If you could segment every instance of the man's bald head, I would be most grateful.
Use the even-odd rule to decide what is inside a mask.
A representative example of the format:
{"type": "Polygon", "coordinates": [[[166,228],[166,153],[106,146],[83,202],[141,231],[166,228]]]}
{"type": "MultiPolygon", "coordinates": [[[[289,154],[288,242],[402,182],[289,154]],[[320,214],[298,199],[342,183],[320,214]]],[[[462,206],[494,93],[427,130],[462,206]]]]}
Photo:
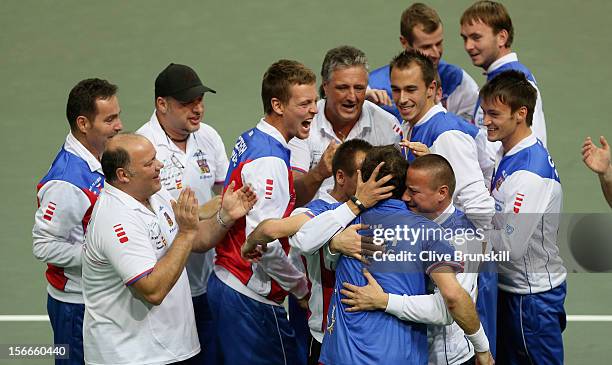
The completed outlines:
{"type": "Polygon", "coordinates": [[[112,183],[117,180],[117,169],[121,168],[128,169],[131,161],[131,157],[136,150],[145,148],[151,144],[146,137],[133,133],[124,133],[116,135],[107,144],[101,159],[101,164],[106,181],[112,183]]]}

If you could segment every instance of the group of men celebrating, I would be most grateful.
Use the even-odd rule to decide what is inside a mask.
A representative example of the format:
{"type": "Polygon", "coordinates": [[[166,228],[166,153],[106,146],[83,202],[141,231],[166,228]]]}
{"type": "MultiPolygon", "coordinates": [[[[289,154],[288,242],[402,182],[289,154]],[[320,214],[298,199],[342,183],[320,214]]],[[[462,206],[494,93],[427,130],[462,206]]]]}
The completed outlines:
{"type": "Polygon", "coordinates": [[[404,50],[385,66],[369,73],[365,53],[351,46],[330,49],[323,60],[319,101],[315,74],[298,61],[278,60],[263,75],[261,92],[264,115],[255,126],[239,136],[228,161],[222,139],[212,127],[202,122],[205,92],[216,92],[203,84],[195,71],[186,65],[170,64],[155,79],[155,112],[136,133],[123,133],[116,86],[99,79],[82,80],[70,92],[66,112],[71,131],[48,172],[38,186],[38,204],[33,232],[35,257],[47,264],[48,308],[56,344],[69,344],[70,359],[55,362],[75,364],[376,364],[493,364],[563,364],[565,269],[555,246],[562,195],[560,180],[547,149],[542,102],[534,77],[511,50],[513,25],[503,4],[480,0],[465,11],[460,22],[466,50],[475,65],[487,71],[487,82],[481,90],[463,69],[443,61],[443,27],[436,11],[417,2],[402,13],[400,40],[404,50]],[[381,245],[372,243],[371,230],[394,227],[430,230],[481,230],[483,236],[464,245],[461,237],[421,237],[412,243],[400,237],[381,245]],[[452,259],[456,251],[481,255],[509,251],[509,261],[482,263],[452,259]],[[397,252],[418,258],[403,262],[381,262],[375,258],[397,252]],[[418,253],[436,252],[426,260],[418,253]],[[288,296],[289,316],[283,305],[288,296]]]}

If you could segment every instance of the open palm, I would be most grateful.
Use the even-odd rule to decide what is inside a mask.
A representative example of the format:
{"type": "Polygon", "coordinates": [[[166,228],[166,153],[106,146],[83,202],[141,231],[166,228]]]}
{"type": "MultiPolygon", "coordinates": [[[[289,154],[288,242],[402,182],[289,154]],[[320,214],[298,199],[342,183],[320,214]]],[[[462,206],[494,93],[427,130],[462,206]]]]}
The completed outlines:
{"type": "Polygon", "coordinates": [[[610,147],[605,139],[602,135],[600,138],[601,148],[597,147],[592,141],[590,137],[587,137],[583,145],[582,150],[582,155],[584,163],[593,171],[599,174],[604,174],[610,167],[610,147]]]}
{"type": "Polygon", "coordinates": [[[257,201],[257,197],[253,190],[248,186],[244,186],[238,190],[234,190],[235,184],[233,180],[224,193],[222,201],[222,208],[232,221],[234,221],[246,215],[253,207],[257,201]]]}

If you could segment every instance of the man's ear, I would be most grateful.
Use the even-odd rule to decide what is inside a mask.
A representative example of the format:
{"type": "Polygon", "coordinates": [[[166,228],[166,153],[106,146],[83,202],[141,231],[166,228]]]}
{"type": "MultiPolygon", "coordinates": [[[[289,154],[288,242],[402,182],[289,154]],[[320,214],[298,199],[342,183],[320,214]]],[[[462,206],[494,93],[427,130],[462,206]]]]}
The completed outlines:
{"type": "Polygon", "coordinates": [[[336,183],[338,183],[338,185],[343,186],[346,182],[346,175],[343,170],[339,169],[338,169],[335,176],[336,178],[336,183]]]}
{"type": "Polygon", "coordinates": [[[80,115],[76,118],[76,123],[75,123],[77,130],[84,134],[91,128],[91,123],[87,117],[80,115]]]}
{"type": "Polygon", "coordinates": [[[117,180],[118,182],[123,183],[129,183],[130,181],[130,177],[133,175],[125,168],[119,168],[116,170],[117,180]]]}
{"type": "Polygon", "coordinates": [[[449,188],[447,185],[443,185],[439,187],[438,192],[442,198],[442,200],[447,196],[449,195],[449,188]]]}
{"type": "Polygon", "coordinates": [[[523,106],[522,106],[515,112],[518,120],[523,123],[526,123],[527,114],[528,112],[527,107],[523,106]]]}
{"type": "Polygon", "coordinates": [[[409,50],[411,48],[409,43],[407,39],[404,36],[400,35],[399,38],[401,44],[404,50],[409,50]]]}
{"type": "Polygon", "coordinates": [[[506,43],[508,39],[509,35],[508,31],[505,29],[503,29],[499,31],[496,36],[497,42],[497,46],[501,48],[506,48],[506,43]]]}
{"type": "Polygon", "coordinates": [[[435,99],[437,92],[437,83],[435,79],[427,86],[427,94],[426,92],[427,98],[433,98],[435,103],[435,99]]]}
{"type": "Polygon", "coordinates": [[[156,109],[160,111],[160,112],[164,114],[167,113],[168,108],[168,104],[166,99],[162,97],[157,97],[156,100],[156,109]]]}
{"type": "Polygon", "coordinates": [[[272,98],[270,102],[271,102],[271,105],[274,112],[279,115],[283,115],[284,111],[284,108],[282,102],[277,98],[272,98]]]}
{"type": "Polygon", "coordinates": [[[328,93],[329,83],[329,81],[323,81],[322,85],[321,83],[321,88],[323,91],[323,97],[326,97],[328,93]]]}

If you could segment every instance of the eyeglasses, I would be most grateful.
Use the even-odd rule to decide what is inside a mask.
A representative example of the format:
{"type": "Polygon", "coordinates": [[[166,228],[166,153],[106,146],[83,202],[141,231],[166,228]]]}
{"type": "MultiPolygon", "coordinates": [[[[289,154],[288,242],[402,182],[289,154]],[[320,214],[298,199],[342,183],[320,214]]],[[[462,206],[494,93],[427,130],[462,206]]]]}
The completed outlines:
{"type": "Polygon", "coordinates": [[[185,168],[183,164],[180,161],[177,156],[173,153],[170,159],[173,165],[177,168],[181,169],[181,170],[185,168]]]}

